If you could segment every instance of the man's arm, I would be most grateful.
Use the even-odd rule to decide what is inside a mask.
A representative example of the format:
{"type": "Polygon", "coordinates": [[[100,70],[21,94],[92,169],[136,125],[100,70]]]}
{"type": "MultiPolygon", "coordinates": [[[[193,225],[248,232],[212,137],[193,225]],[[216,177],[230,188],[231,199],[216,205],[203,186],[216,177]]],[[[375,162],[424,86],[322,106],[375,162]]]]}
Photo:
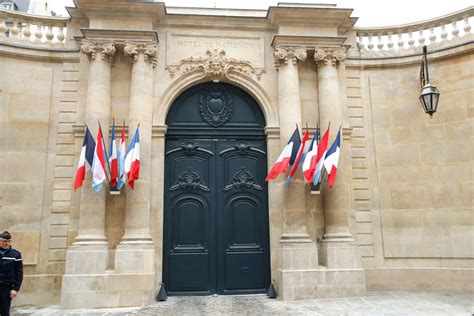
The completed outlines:
{"type": "Polygon", "coordinates": [[[23,280],[23,266],[22,257],[20,252],[18,252],[18,258],[15,259],[15,279],[13,287],[13,290],[17,292],[19,291],[23,280]]]}

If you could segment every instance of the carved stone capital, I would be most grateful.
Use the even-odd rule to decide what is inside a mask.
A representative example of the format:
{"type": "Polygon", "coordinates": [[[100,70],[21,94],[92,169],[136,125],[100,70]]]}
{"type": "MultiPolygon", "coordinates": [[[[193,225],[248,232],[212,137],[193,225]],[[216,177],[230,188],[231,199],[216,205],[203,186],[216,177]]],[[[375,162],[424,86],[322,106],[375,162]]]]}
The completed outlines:
{"type": "Polygon", "coordinates": [[[104,60],[108,61],[112,63],[116,51],[115,46],[113,42],[100,42],[96,41],[82,40],[80,51],[84,54],[88,55],[89,59],[96,59],[98,55],[104,60]]]}
{"type": "Polygon", "coordinates": [[[290,60],[296,65],[300,62],[305,61],[307,57],[306,49],[301,48],[285,47],[278,47],[274,52],[274,62],[275,66],[277,69],[283,64],[287,64],[290,60]]]}
{"type": "Polygon", "coordinates": [[[330,48],[322,49],[318,48],[315,50],[314,59],[317,65],[328,65],[328,61],[329,62],[334,66],[344,61],[346,57],[346,51],[344,48],[340,48],[336,49],[330,48]]]}
{"type": "Polygon", "coordinates": [[[157,46],[153,44],[135,44],[127,43],[124,47],[124,53],[129,57],[129,61],[133,64],[137,61],[140,54],[143,54],[144,62],[150,62],[150,63],[154,69],[157,64],[157,46]]]}

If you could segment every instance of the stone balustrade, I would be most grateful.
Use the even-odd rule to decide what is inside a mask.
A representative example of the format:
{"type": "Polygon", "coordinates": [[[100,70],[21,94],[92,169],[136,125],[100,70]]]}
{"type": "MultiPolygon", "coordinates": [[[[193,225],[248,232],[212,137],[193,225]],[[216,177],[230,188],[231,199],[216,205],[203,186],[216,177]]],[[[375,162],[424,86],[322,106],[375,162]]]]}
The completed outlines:
{"type": "Polygon", "coordinates": [[[50,17],[27,14],[19,12],[1,9],[0,10],[0,42],[20,45],[45,47],[63,47],[66,43],[67,33],[67,24],[71,18],[57,17],[50,17]]]}
{"type": "Polygon", "coordinates": [[[392,51],[405,49],[449,41],[455,38],[464,36],[471,33],[472,27],[471,26],[474,22],[474,7],[471,7],[440,17],[419,22],[389,27],[379,27],[355,28],[357,36],[357,40],[359,48],[369,51],[392,51]]]}

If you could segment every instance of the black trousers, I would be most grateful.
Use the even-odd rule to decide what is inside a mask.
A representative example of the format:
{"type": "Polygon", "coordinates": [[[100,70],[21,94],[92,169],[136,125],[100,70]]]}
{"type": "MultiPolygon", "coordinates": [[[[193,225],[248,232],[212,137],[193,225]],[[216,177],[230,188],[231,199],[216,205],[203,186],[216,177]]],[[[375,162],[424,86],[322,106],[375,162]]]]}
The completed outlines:
{"type": "Polygon", "coordinates": [[[12,286],[11,285],[3,284],[0,283],[0,316],[9,316],[10,314],[11,301],[10,292],[12,288],[12,286]]]}

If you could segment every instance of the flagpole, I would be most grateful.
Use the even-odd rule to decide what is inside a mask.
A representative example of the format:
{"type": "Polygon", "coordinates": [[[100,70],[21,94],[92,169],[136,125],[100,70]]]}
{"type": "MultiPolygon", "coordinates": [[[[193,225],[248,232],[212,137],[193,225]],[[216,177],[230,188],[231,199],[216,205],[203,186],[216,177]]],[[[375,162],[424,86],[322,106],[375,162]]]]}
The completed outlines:
{"type": "MultiPolygon", "coordinates": [[[[107,161],[107,168],[110,174],[110,167],[108,163],[108,160],[107,154],[104,141],[104,136],[103,132],[101,128],[100,122],[98,119],[99,128],[101,132],[102,136],[102,145],[104,149],[104,153],[105,155],[104,159],[106,159],[107,161]]],[[[107,171],[105,172],[107,180],[109,184],[109,189],[111,185],[109,176],[107,172],[107,171]]]]}

